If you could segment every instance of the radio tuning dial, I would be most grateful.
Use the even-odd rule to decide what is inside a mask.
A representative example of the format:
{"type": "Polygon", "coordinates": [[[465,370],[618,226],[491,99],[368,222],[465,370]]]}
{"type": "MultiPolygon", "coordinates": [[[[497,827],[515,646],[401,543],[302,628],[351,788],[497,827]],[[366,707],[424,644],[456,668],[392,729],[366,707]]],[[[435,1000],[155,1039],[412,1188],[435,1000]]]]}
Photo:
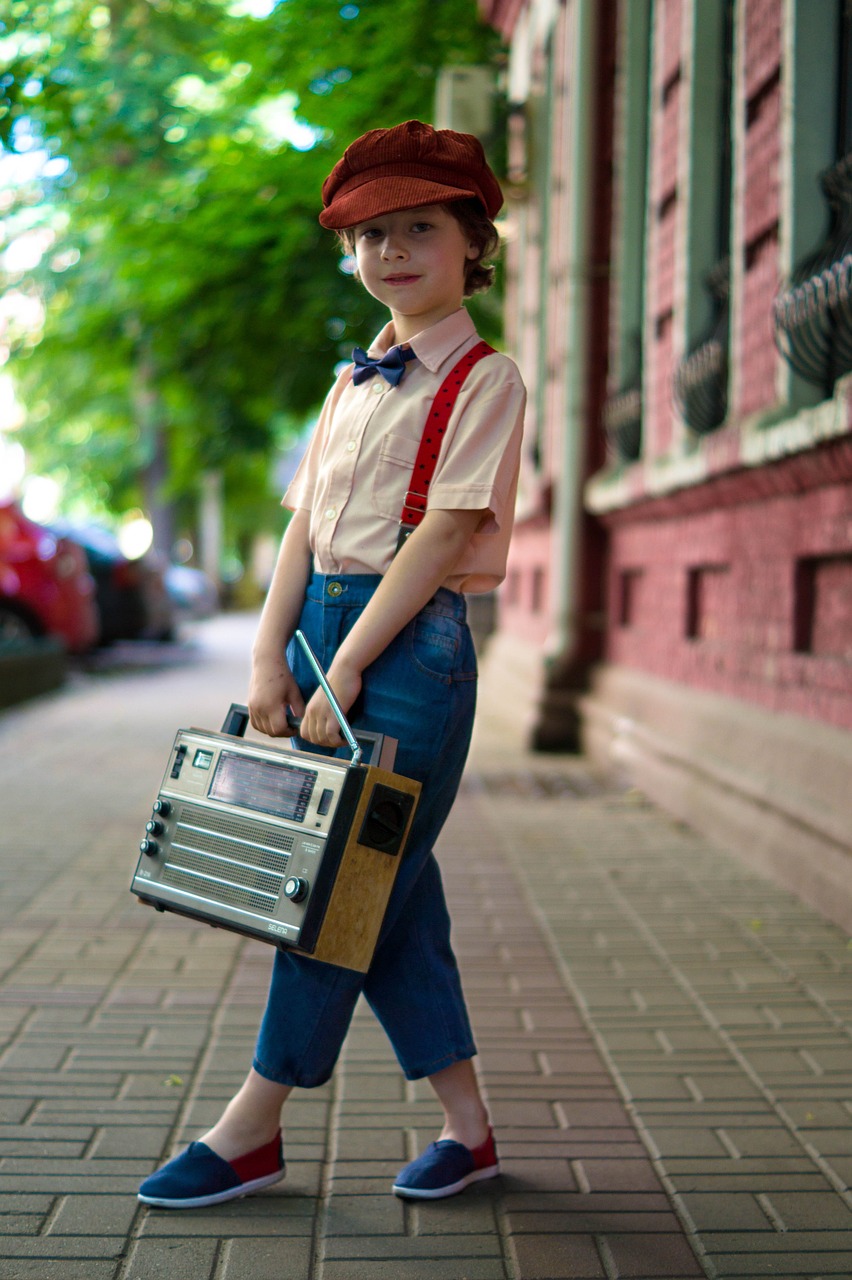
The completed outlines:
{"type": "Polygon", "coordinates": [[[172,807],[171,803],[169,800],[162,798],[158,798],[154,803],[152,807],[154,813],[162,817],[167,817],[171,813],[172,807]]]}
{"type": "Polygon", "coordinates": [[[156,856],[159,852],[159,846],[156,841],[146,837],[140,844],[140,849],[141,853],[150,856],[156,856]]]}
{"type": "Polygon", "coordinates": [[[302,902],[308,893],[309,887],[308,881],[305,878],[297,876],[291,876],[286,881],[283,888],[284,896],[294,902],[302,902]]]}
{"type": "Polygon", "coordinates": [[[150,835],[157,836],[162,835],[165,829],[164,824],[157,819],[151,819],[146,825],[146,829],[150,835]]]}

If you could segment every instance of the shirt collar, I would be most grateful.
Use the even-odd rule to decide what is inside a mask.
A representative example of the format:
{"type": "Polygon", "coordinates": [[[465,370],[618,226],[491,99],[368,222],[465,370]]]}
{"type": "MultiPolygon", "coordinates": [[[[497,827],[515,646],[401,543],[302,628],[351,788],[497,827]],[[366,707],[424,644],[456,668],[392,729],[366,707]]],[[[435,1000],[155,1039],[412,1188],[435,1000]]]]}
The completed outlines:
{"type": "MultiPolygon", "coordinates": [[[[435,372],[466,342],[476,334],[475,327],[466,309],[462,307],[449,316],[414,336],[409,342],[419,361],[431,372],[435,372]]],[[[383,355],[395,345],[393,323],[389,322],[380,332],[369,348],[370,357],[383,355]]]]}

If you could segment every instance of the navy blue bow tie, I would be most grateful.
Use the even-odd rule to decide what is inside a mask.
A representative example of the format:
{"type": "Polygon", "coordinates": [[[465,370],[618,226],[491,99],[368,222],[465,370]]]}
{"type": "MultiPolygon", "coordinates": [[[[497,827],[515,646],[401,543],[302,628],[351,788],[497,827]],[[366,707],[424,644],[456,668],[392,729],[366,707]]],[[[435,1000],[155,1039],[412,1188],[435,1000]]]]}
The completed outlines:
{"type": "Polygon", "coordinates": [[[353,373],[353,381],[356,386],[370,378],[378,372],[390,385],[397,386],[403,377],[406,363],[416,358],[414,351],[410,347],[404,350],[395,345],[380,359],[371,359],[362,348],[356,346],[353,352],[353,360],[356,366],[353,373]]]}

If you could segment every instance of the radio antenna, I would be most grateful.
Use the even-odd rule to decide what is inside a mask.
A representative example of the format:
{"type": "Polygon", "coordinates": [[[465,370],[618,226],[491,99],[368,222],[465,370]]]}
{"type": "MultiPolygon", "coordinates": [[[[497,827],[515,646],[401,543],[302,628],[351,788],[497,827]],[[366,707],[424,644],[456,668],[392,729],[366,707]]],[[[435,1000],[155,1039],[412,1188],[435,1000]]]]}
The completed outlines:
{"type": "Polygon", "coordinates": [[[350,765],[356,766],[361,763],[362,749],[354,735],[343,711],[306,637],[302,631],[297,629],[294,634],[304,653],[317,679],[331,706],[345,740],[353,753],[350,765]]]}

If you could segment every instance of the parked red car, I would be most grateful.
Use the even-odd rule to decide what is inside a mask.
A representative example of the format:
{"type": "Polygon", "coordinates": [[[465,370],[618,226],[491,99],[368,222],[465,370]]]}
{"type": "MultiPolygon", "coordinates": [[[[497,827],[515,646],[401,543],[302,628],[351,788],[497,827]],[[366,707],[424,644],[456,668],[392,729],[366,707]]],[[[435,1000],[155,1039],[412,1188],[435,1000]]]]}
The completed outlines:
{"type": "Polygon", "coordinates": [[[49,635],[59,638],[70,652],[83,652],[98,641],[100,625],[95,598],[95,588],[83,551],[74,544],[26,518],[13,502],[0,502],[0,642],[49,635]]]}

